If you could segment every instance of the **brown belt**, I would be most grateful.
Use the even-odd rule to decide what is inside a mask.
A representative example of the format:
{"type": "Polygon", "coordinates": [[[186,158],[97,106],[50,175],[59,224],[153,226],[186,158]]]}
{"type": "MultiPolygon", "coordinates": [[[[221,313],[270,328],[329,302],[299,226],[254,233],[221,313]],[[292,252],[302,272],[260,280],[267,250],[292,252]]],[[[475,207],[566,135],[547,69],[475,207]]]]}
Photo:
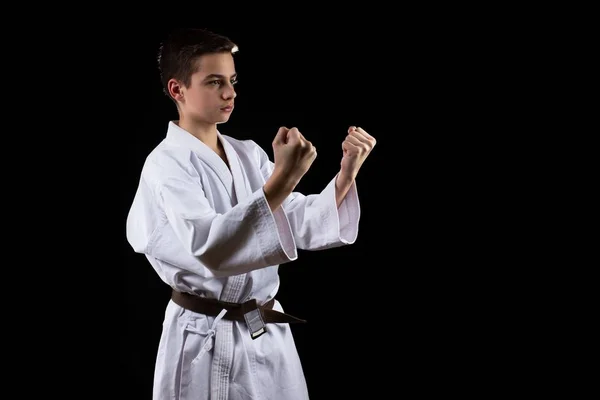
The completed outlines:
{"type": "Polygon", "coordinates": [[[224,302],[219,300],[202,297],[176,291],[172,291],[172,301],[184,308],[194,312],[210,316],[216,316],[224,309],[228,310],[222,318],[225,319],[239,321],[246,321],[244,315],[251,309],[259,309],[264,323],[305,323],[306,321],[285,313],[280,312],[272,309],[274,302],[274,298],[262,305],[257,305],[255,298],[244,303],[238,303],[224,302]]]}

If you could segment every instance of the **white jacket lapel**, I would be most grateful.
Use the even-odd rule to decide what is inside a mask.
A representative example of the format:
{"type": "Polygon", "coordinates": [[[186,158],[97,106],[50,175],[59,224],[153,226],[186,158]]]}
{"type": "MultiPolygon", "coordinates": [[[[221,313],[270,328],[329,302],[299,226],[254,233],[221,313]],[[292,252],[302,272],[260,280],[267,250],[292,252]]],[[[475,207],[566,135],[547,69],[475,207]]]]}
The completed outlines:
{"type": "Polygon", "coordinates": [[[242,167],[237,153],[231,144],[219,134],[219,138],[224,148],[229,164],[233,178],[233,183],[236,194],[237,200],[239,202],[244,200],[250,194],[249,189],[247,185],[247,180],[242,167]]]}
{"type": "MultiPolygon", "coordinates": [[[[233,194],[231,190],[233,177],[226,164],[216,153],[200,140],[178,126],[178,125],[171,121],[169,124],[167,134],[167,139],[172,142],[191,149],[195,153],[212,169],[222,182],[231,198],[233,199],[233,194]]],[[[224,146],[226,146],[226,141],[219,137],[224,146]]],[[[239,170],[239,164],[236,162],[237,166],[239,170]]],[[[227,153],[228,158],[232,157],[227,153]]]]}

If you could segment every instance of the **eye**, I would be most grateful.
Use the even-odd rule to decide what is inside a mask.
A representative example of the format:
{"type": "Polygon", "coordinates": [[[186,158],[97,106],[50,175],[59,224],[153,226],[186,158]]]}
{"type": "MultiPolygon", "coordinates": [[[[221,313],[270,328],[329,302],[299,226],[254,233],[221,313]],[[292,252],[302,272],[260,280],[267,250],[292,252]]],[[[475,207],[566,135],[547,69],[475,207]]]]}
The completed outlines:
{"type": "MultiPolygon", "coordinates": [[[[220,86],[223,85],[223,81],[219,80],[214,80],[209,82],[208,81],[208,85],[220,86]]],[[[238,83],[237,79],[233,79],[229,82],[233,85],[235,85],[238,83]]]]}

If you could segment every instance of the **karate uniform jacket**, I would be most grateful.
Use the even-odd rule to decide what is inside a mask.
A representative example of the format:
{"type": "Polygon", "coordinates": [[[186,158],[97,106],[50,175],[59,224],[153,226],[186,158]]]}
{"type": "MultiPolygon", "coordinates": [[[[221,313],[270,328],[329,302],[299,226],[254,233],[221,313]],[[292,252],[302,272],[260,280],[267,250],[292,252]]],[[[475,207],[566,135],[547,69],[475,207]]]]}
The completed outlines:
{"type": "MultiPolygon", "coordinates": [[[[263,304],[276,296],[279,287],[278,266],[297,259],[297,249],[320,250],[354,243],[357,237],[360,212],[357,190],[354,183],[340,207],[336,207],[335,176],[319,194],[292,193],[276,211],[271,212],[262,188],[275,167],[265,151],[252,140],[238,140],[219,132],[218,137],[224,148],[230,167],[204,143],[171,121],[168,125],[166,136],[146,158],[126,224],[126,237],[134,251],[144,255],[161,279],[173,289],[230,302],[244,302],[252,298],[263,304]]],[[[253,340],[245,323],[194,313],[170,301],[166,306],[162,333],[156,358],[153,400],[255,400],[306,400],[308,395],[300,359],[288,324],[267,324],[267,333],[253,340]]],[[[276,300],[274,310],[283,311],[281,304],[276,300]]]]}

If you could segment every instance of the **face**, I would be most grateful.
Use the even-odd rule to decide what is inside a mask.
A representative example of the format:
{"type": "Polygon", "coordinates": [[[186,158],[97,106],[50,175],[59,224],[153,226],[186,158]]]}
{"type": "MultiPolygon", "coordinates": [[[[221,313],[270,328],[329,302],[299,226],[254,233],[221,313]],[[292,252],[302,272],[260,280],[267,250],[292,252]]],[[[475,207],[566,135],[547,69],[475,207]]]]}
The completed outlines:
{"type": "Polygon", "coordinates": [[[215,124],[227,122],[233,110],[233,106],[236,93],[233,86],[238,82],[232,54],[228,53],[207,54],[198,59],[199,70],[191,76],[191,85],[187,88],[173,80],[168,85],[174,98],[178,101],[182,119],[187,119],[202,124],[215,124]]]}

